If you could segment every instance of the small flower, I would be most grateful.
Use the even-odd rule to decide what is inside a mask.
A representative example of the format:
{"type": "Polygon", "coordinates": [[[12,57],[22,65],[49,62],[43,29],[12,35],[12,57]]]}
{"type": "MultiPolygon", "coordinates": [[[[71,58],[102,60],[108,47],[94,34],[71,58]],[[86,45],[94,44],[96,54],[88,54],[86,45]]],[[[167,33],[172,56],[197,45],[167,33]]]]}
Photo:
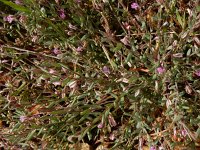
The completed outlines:
{"type": "Polygon", "coordinates": [[[134,3],[134,1],[131,5],[131,8],[137,10],[139,7],[138,3],[134,3]]]}
{"type": "Polygon", "coordinates": [[[49,73],[52,74],[56,73],[57,72],[53,69],[49,69],[49,73]]]}
{"type": "Polygon", "coordinates": [[[60,8],[59,15],[61,19],[65,19],[66,17],[64,9],[62,8],[61,10],[60,8]]]}
{"type": "Polygon", "coordinates": [[[22,5],[22,1],[20,0],[15,0],[15,4],[20,5],[22,5]]]}
{"type": "Polygon", "coordinates": [[[58,5],[60,2],[60,0],[55,0],[55,1],[58,5]]]}
{"type": "Polygon", "coordinates": [[[27,16],[23,15],[21,15],[19,19],[19,22],[22,23],[22,24],[27,22],[27,16]]]}
{"type": "Polygon", "coordinates": [[[161,74],[165,72],[165,68],[163,67],[159,67],[156,69],[159,74],[161,74]]]}
{"type": "Polygon", "coordinates": [[[183,53],[177,53],[172,55],[174,56],[172,57],[178,58],[182,58],[183,57],[183,53]]]}
{"type": "Polygon", "coordinates": [[[27,120],[27,117],[25,116],[20,116],[20,121],[23,122],[27,120]]]}
{"type": "Polygon", "coordinates": [[[37,41],[38,37],[38,36],[35,35],[33,36],[31,41],[35,43],[37,41]]]}
{"type": "Polygon", "coordinates": [[[57,55],[60,54],[61,54],[61,52],[58,48],[54,48],[53,51],[53,53],[57,55]]]}
{"type": "Polygon", "coordinates": [[[76,30],[77,28],[77,27],[73,25],[70,23],[69,23],[68,27],[71,29],[76,30]]]}
{"type": "Polygon", "coordinates": [[[82,52],[83,51],[83,47],[79,46],[80,47],[77,47],[76,51],[78,52],[82,52]]]}
{"type": "Polygon", "coordinates": [[[10,23],[12,23],[15,19],[16,18],[12,15],[9,15],[3,18],[5,22],[6,21],[10,23]]]}
{"type": "Polygon", "coordinates": [[[185,137],[187,136],[187,131],[186,130],[182,130],[181,133],[182,136],[185,137]]]}
{"type": "Polygon", "coordinates": [[[155,146],[151,146],[150,149],[151,150],[156,150],[156,147],[155,146]]]}
{"type": "Polygon", "coordinates": [[[122,23],[126,30],[130,30],[131,26],[127,23],[129,22],[122,22],[122,23]]]}
{"type": "Polygon", "coordinates": [[[56,86],[61,85],[61,82],[60,81],[56,81],[52,83],[55,87],[56,86]]]}
{"type": "Polygon", "coordinates": [[[111,133],[109,137],[109,139],[113,141],[115,138],[115,137],[114,133],[111,133]]]}
{"type": "Polygon", "coordinates": [[[109,67],[105,66],[102,68],[103,73],[108,74],[110,74],[110,70],[109,67]]]}
{"type": "Polygon", "coordinates": [[[100,123],[96,126],[100,129],[102,129],[104,126],[103,122],[100,123]]]}
{"type": "Polygon", "coordinates": [[[196,76],[200,77],[200,70],[197,70],[195,73],[196,76]]]}

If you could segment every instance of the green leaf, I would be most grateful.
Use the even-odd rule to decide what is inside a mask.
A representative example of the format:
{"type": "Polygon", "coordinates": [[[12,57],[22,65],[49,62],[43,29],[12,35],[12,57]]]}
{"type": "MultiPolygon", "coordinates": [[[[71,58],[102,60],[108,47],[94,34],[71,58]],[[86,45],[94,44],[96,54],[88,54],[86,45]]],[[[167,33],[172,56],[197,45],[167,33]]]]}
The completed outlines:
{"type": "Polygon", "coordinates": [[[0,1],[9,6],[18,11],[24,12],[30,14],[31,12],[31,10],[27,9],[27,8],[16,4],[10,1],[4,0],[0,0],[0,1]]]}
{"type": "Polygon", "coordinates": [[[34,135],[36,131],[36,129],[32,131],[31,131],[27,137],[26,140],[29,141],[34,135]]]}
{"type": "Polygon", "coordinates": [[[180,121],[181,120],[183,116],[181,115],[175,115],[173,121],[174,123],[180,121]]]}

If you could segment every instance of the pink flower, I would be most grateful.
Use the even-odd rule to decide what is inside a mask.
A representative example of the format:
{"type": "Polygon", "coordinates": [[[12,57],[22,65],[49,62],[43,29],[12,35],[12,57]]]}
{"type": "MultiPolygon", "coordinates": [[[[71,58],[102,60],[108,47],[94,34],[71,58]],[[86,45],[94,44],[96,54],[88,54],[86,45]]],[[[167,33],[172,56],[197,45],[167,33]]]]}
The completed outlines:
{"type": "Polygon", "coordinates": [[[52,83],[55,87],[56,86],[61,85],[61,82],[60,81],[56,81],[52,83]]]}
{"type": "Polygon", "coordinates": [[[60,8],[59,15],[61,19],[65,19],[66,17],[64,9],[62,8],[61,10],[60,8]]]}
{"type": "Polygon", "coordinates": [[[12,15],[9,15],[3,18],[5,22],[6,21],[10,23],[12,23],[15,19],[16,18],[12,15]]]}
{"type": "Polygon", "coordinates": [[[15,4],[20,5],[22,5],[22,1],[20,0],[15,0],[15,4]]]}
{"type": "Polygon", "coordinates": [[[23,15],[21,15],[19,19],[20,23],[26,23],[27,19],[27,16],[23,15]]]}
{"type": "Polygon", "coordinates": [[[54,48],[53,51],[53,53],[57,55],[60,54],[61,54],[61,52],[58,48],[54,48]]]}
{"type": "Polygon", "coordinates": [[[182,130],[181,133],[182,136],[185,137],[187,136],[187,131],[186,130],[182,130]]]}
{"type": "Polygon", "coordinates": [[[131,8],[137,10],[139,7],[138,3],[134,3],[134,1],[131,5],[131,8]]]}
{"type": "Polygon", "coordinates": [[[150,149],[151,150],[156,150],[156,147],[155,146],[151,146],[150,149]]]}
{"type": "Polygon", "coordinates": [[[195,72],[195,76],[196,74],[199,78],[200,76],[200,70],[198,70],[195,72]]]}
{"type": "Polygon", "coordinates": [[[130,30],[131,26],[127,23],[129,22],[122,22],[122,23],[125,28],[125,29],[130,30]]]}
{"type": "Polygon", "coordinates": [[[77,47],[76,51],[78,52],[82,52],[83,51],[83,47],[79,46],[80,47],[77,47]]]}
{"type": "Polygon", "coordinates": [[[115,138],[115,137],[114,133],[111,133],[109,137],[109,139],[113,141],[115,138]]]}
{"type": "Polygon", "coordinates": [[[71,29],[76,30],[77,28],[77,27],[73,25],[70,23],[69,23],[68,27],[71,29]]]}
{"type": "Polygon", "coordinates": [[[52,74],[56,73],[57,72],[53,69],[49,69],[49,73],[52,74]]]}
{"type": "Polygon", "coordinates": [[[96,126],[100,129],[102,129],[104,126],[103,122],[100,123],[96,126]]]}
{"type": "Polygon", "coordinates": [[[20,116],[20,121],[23,122],[27,120],[27,117],[25,116],[20,116]]]}
{"type": "Polygon", "coordinates": [[[161,67],[159,67],[156,69],[159,74],[163,74],[165,72],[165,68],[161,67]]]}

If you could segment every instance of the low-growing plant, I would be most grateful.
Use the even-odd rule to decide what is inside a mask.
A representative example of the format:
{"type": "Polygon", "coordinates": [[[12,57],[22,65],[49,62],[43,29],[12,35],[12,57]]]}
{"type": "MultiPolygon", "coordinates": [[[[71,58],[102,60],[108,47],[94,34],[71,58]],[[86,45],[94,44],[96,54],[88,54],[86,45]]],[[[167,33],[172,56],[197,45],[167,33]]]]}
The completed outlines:
{"type": "Polygon", "coordinates": [[[199,32],[200,8],[199,1],[156,0],[152,1],[144,0],[137,1],[109,0],[90,0],[86,1],[78,0],[57,0],[53,1],[41,0],[18,0],[14,1],[0,0],[1,18],[0,61],[0,105],[1,109],[0,122],[0,139],[2,147],[13,149],[70,149],[72,143],[83,142],[89,144],[91,149],[97,148],[99,144],[105,145],[109,149],[143,149],[147,147],[152,150],[157,149],[177,149],[183,147],[194,149],[199,146],[200,118],[199,114],[200,108],[200,86],[199,82],[200,76],[200,39],[199,32]]]}

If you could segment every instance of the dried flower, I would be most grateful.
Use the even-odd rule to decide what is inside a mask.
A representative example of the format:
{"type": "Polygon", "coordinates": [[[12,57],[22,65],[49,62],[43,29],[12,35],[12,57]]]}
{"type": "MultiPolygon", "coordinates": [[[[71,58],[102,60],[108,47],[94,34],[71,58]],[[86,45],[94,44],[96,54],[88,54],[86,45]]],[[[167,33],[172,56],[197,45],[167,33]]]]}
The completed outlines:
{"type": "Polygon", "coordinates": [[[165,72],[165,68],[163,67],[159,67],[156,69],[159,74],[161,74],[165,72]]]}
{"type": "Polygon", "coordinates": [[[105,66],[102,68],[103,73],[108,74],[110,74],[110,70],[109,67],[105,66]]]}
{"type": "Polygon", "coordinates": [[[77,27],[73,25],[70,23],[69,23],[68,27],[71,29],[76,30],[77,28],[77,27]]]}
{"type": "Polygon", "coordinates": [[[35,35],[33,36],[31,41],[35,43],[37,41],[38,37],[38,36],[35,35]]]}
{"type": "Polygon", "coordinates": [[[56,73],[57,72],[53,69],[49,69],[49,73],[52,74],[56,73]]]}
{"type": "Polygon", "coordinates": [[[129,22],[122,22],[122,23],[126,30],[130,30],[131,26],[127,23],[129,22]]]}
{"type": "Polygon", "coordinates": [[[196,74],[199,78],[200,76],[200,70],[198,70],[195,72],[195,76],[196,74]]]}
{"type": "Polygon", "coordinates": [[[24,22],[25,24],[27,20],[27,16],[23,15],[21,15],[19,19],[19,22],[23,24],[24,22]]]}
{"type": "Polygon", "coordinates": [[[59,10],[59,15],[61,19],[65,19],[66,17],[64,9],[63,8],[59,10]]]}
{"type": "Polygon", "coordinates": [[[182,58],[183,57],[183,53],[177,53],[172,55],[174,56],[172,57],[178,58],[182,58]]]}
{"type": "Polygon", "coordinates": [[[102,129],[104,126],[103,122],[100,123],[96,126],[100,129],[102,129]]]}
{"type": "Polygon", "coordinates": [[[134,3],[134,1],[131,5],[131,8],[137,10],[139,7],[138,3],[134,3]]]}
{"type": "Polygon", "coordinates": [[[130,42],[128,36],[125,36],[124,38],[120,40],[124,45],[129,45],[130,42]]]}
{"type": "Polygon", "coordinates": [[[111,127],[115,127],[117,124],[113,117],[110,115],[108,117],[108,121],[111,127]]]}
{"type": "Polygon", "coordinates": [[[60,2],[60,0],[55,0],[55,1],[58,5],[60,2]]]}
{"type": "Polygon", "coordinates": [[[12,23],[15,19],[16,18],[12,15],[9,15],[3,18],[5,22],[6,21],[10,23],[12,23]]]}
{"type": "Polygon", "coordinates": [[[158,4],[159,3],[163,3],[165,1],[163,0],[156,0],[158,4]]]}

